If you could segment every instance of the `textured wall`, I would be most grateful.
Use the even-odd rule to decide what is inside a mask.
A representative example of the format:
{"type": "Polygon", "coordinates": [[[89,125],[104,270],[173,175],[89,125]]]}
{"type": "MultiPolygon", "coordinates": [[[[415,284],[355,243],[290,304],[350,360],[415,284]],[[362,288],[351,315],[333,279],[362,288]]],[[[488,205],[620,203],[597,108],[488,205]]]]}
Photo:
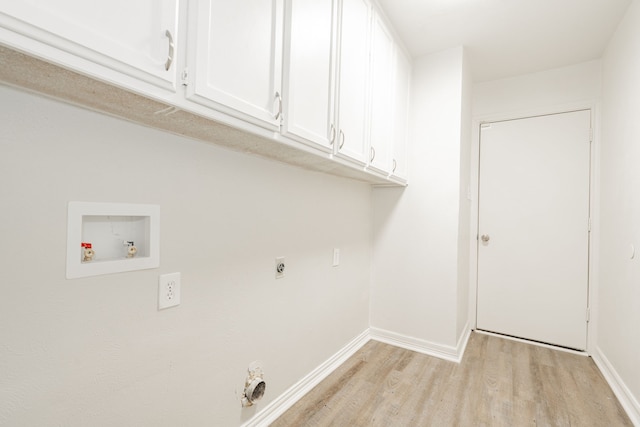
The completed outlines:
{"type": "Polygon", "coordinates": [[[168,134],[0,86],[0,253],[3,277],[0,304],[0,426],[237,426],[351,341],[368,327],[371,233],[371,191],[369,185],[304,170],[168,134]],[[65,280],[67,202],[72,200],[159,204],[161,209],[161,261],[158,269],[71,280],[65,280]],[[248,364],[256,359],[263,362],[268,391],[257,407],[241,409],[240,398],[248,364]],[[157,311],[157,280],[159,273],[182,272],[182,305],[162,311],[157,311]],[[274,257],[287,256],[286,278],[274,280],[274,257]],[[341,248],[341,266],[331,268],[333,247],[341,248]]]}
{"type": "Polygon", "coordinates": [[[462,81],[463,48],[456,48],[415,60],[413,71],[410,136],[411,140],[409,186],[405,189],[374,189],[374,259],[371,326],[401,335],[449,347],[456,345],[458,262],[458,248],[461,160],[462,81]]]}
{"type": "Polygon", "coordinates": [[[637,327],[640,323],[640,259],[638,255],[630,259],[630,245],[640,248],[640,194],[636,184],[640,184],[640,120],[640,7],[640,2],[634,1],[611,41],[603,60],[603,93],[602,154],[601,158],[602,180],[600,270],[598,346],[636,400],[636,421],[640,423],[640,375],[637,367],[640,356],[640,336],[637,332],[637,327]]]}

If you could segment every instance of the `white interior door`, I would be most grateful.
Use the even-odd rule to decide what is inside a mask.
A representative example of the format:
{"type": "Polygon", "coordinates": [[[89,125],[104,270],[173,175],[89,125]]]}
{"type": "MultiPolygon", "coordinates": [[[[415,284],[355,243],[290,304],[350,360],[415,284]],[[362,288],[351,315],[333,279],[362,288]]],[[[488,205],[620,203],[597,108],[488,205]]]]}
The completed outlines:
{"type": "Polygon", "coordinates": [[[478,269],[477,325],[480,329],[577,349],[586,349],[588,289],[590,141],[591,115],[589,110],[492,123],[482,126],[480,144],[478,269]]]}

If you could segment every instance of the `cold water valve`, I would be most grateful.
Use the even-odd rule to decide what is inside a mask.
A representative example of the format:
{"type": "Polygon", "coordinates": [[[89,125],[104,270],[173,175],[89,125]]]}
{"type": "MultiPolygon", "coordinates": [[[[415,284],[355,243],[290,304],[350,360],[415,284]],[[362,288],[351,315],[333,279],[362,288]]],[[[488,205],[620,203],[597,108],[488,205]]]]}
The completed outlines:
{"type": "Polygon", "coordinates": [[[134,243],[134,241],[124,241],[123,243],[127,248],[127,258],[132,258],[136,256],[137,252],[137,248],[134,243]]]}

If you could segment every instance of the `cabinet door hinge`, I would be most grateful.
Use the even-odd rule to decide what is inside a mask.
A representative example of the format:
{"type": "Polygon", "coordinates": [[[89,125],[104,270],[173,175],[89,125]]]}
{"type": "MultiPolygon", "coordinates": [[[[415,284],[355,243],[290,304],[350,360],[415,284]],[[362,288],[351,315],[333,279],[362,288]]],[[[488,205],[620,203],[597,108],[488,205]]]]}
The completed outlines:
{"type": "Polygon", "coordinates": [[[592,228],[592,221],[590,217],[589,216],[588,223],[588,232],[591,232],[592,228]]]}
{"type": "Polygon", "coordinates": [[[188,72],[188,68],[184,68],[181,74],[182,85],[187,86],[188,86],[189,82],[188,81],[189,74],[188,72]]]}
{"type": "Polygon", "coordinates": [[[589,322],[590,320],[590,309],[591,308],[587,307],[586,312],[586,321],[589,322]]]}
{"type": "Polygon", "coordinates": [[[590,143],[593,142],[593,128],[590,128],[589,131],[589,141],[590,143]]]}

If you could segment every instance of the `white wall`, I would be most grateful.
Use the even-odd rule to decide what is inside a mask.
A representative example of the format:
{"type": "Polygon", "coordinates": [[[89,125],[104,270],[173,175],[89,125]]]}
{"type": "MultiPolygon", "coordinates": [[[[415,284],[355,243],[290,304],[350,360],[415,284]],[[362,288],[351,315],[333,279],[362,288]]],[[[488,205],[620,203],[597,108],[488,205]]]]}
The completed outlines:
{"type": "Polygon", "coordinates": [[[308,171],[164,133],[0,86],[0,253],[3,277],[0,304],[0,426],[232,426],[240,424],[368,328],[371,236],[371,191],[369,185],[308,171]],[[161,263],[158,269],[71,280],[65,280],[67,202],[75,200],[160,204],[161,210],[161,263]],[[241,410],[240,399],[249,362],[262,360],[268,392],[257,407],[241,410]],[[157,280],[159,273],[182,272],[182,305],[162,311],[157,311],[157,280]],[[274,257],[287,256],[286,278],[274,280],[274,257]],[[331,268],[333,247],[341,248],[341,266],[331,268]]]}
{"type": "Polygon", "coordinates": [[[389,188],[376,188],[373,195],[374,217],[374,258],[371,311],[371,326],[414,341],[416,345],[454,347],[457,342],[456,326],[458,321],[458,260],[461,160],[461,120],[463,48],[455,48],[414,61],[410,134],[411,141],[409,186],[405,189],[389,188]]]}
{"type": "Polygon", "coordinates": [[[599,99],[601,95],[601,60],[596,60],[569,66],[515,77],[474,84],[473,105],[472,109],[474,118],[506,114],[511,115],[537,113],[571,106],[581,102],[592,102],[599,99]]]}
{"type": "Polygon", "coordinates": [[[635,421],[640,424],[640,378],[638,364],[640,357],[640,336],[637,329],[640,324],[640,256],[630,259],[630,245],[640,249],[640,194],[636,184],[640,183],[640,4],[637,0],[631,4],[626,16],[611,41],[603,59],[603,88],[602,151],[601,160],[602,180],[601,227],[598,343],[599,350],[621,382],[631,401],[635,400],[635,421]]]}

